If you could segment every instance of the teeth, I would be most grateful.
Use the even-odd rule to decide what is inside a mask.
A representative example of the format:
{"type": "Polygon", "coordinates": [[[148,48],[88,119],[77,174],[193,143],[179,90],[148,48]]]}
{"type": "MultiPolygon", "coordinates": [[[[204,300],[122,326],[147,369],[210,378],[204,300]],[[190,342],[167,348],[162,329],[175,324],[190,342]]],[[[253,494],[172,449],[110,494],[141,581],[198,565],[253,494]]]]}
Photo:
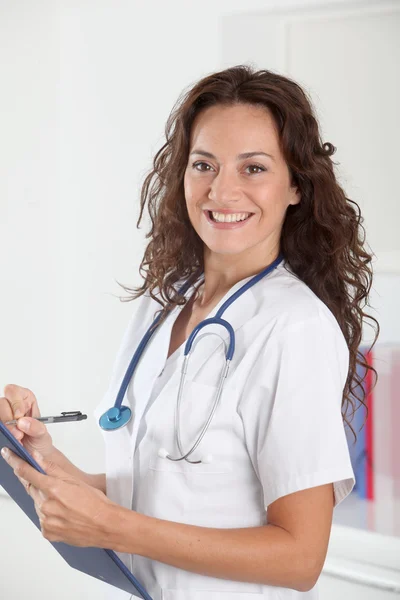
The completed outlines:
{"type": "Polygon", "coordinates": [[[213,217],[215,221],[220,222],[235,222],[244,220],[248,218],[249,217],[251,213],[245,213],[225,214],[216,212],[212,212],[213,217]]]}

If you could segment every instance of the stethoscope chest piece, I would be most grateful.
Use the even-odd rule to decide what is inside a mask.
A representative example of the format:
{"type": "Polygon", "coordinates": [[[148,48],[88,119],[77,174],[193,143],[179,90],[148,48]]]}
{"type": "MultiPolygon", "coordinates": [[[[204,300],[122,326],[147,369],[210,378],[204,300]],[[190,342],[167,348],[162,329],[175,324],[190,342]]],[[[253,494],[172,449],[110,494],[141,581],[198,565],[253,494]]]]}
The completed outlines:
{"type": "Polygon", "coordinates": [[[100,427],[104,430],[109,431],[115,430],[126,425],[130,420],[132,416],[132,412],[130,408],[126,406],[116,407],[114,406],[106,411],[99,419],[99,423],[100,427]]]}

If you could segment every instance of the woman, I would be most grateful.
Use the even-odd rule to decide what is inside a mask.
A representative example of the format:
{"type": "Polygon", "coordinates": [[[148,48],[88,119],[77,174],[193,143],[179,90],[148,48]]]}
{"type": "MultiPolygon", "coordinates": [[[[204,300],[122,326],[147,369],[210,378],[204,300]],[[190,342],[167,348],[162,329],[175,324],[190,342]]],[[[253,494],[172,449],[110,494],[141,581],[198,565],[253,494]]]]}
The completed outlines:
{"type": "MultiPolygon", "coordinates": [[[[144,273],[143,287],[134,290],[135,310],[116,359],[108,391],[94,413],[98,420],[113,404],[136,347],[157,315],[161,318],[127,390],[123,403],[132,409],[133,417],[126,426],[111,432],[101,430],[106,444],[106,475],[87,475],[75,467],[53,445],[45,426],[31,418],[18,421],[18,432],[27,448],[41,450],[43,469],[58,482],[52,486],[12,457],[11,463],[33,497],[46,539],[115,549],[155,600],[194,600],[232,598],[236,600],[318,598],[317,584],[326,556],[334,507],[350,493],[355,483],[345,432],[349,406],[354,412],[356,399],[364,403],[355,366],[359,362],[369,369],[358,350],[372,276],[371,257],[363,247],[361,219],[334,176],[331,143],[322,143],[310,100],[296,82],[275,73],[241,65],[207,76],[189,90],[174,109],[166,126],[166,143],[155,156],[154,167],[143,184],[139,222],[147,203],[152,224],[141,268],[144,273]],[[176,438],[175,411],[186,340],[200,321],[216,316],[224,303],[262,271],[267,273],[224,309],[223,318],[231,324],[236,337],[235,350],[219,403],[203,439],[186,460],[172,460],[190,452],[215,403],[229,335],[225,328],[211,323],[194,339],[180,409],[180,445],[176,438]],[[23,420],[31,424],[30,433],[23,426],[23,420]]],[[[40,415],[33,392],[17,386],[7,386],[1,405],[1,420],[12,418],[18,408],[27,416],[40,415]]],[[[113,589],[110,598],[127,595],[113,589]]]]}

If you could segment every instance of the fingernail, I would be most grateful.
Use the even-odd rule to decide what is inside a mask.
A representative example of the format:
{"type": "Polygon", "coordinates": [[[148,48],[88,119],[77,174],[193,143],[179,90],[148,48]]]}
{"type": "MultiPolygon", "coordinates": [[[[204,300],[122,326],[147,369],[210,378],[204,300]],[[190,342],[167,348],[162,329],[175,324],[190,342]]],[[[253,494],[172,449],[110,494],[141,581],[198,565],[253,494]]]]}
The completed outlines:
{"type": "Polygon", "coordinates": [[[8,448],[2,448],[1,451],[1,453],[4,458],[8,458],[9,454],[9,452],[8,448]]]}
{"type": "Polygon", "coordinates": [[[21,417],[23,417],[23,412],[19,408],[15,411],[14,416],[17,419],[21,417]]]}
{"type": "Polygon", "coordinates": [[[27,419],[23,418],[21,418],[18,422],[18,427],[19,427],[24,430],[28,430],[30,427],[30,423],[27,419]]]}

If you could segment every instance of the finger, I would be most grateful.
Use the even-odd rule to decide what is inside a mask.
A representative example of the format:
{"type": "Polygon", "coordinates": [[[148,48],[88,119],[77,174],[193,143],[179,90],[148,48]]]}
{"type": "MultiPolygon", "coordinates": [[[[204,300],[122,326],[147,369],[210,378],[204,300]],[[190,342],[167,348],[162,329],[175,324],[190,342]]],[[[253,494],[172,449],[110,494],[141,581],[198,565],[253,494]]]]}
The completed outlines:
{"type": "Polygon", "coordinates": [[[27,413],[30,409],[29,397],[31,393],[30,390],[14,384],[7,384],[4,389],[4,395],[10,406],[12,414],[14,419],[21,417],[27,413]]]}
{"type": "Polygon", "coordinates": [[[40,525],[42,526],[44,520],[44,516],[40,509],[39,508],[35,502],[35,509],[39,519],[40,525]]]}
{"type": "MultiPolygon", "coordinates": [[[[36,487],[45,491],[49,490],[51,483],[51,479],[46,475],[41,474],[34,468],[7,448],[2,448],[1,453],[6,462],[13,468],[15,474],[20,478],[22,478],[36,487]]],[[[38,453],[36,451],[31,455],[37,460],[36,456],[38,453]]]]}
{"type": "Polygon", "coordinates": [[[48,499],[47,498],[46,494],[42,491],[38,489],[30,483],[24,479],[19,477],[18,478],[24,486],[27,493],[32,499],[34,501],[36,512],[40,508],[44,500],[48,499]]]}
{"type": "MultiPolygon", "coordinates": [[[[0,421],[4,424],[14,419],[13,411],[9,402],[8,399],[4,397],[0,397],[0,421]]],[[[16,439],[20,440],[24,437],[24,433],[18,429],[17,425],[6,425],[6,427],[10,432],[16,439]]]]}
{"type": "Polygon", "coordinates": [[[40,413],[38,406],[36,397],[30,389],[14,384],[7,384],[4,389],[4,395],[11,409],[12,415],[11,419],[8,420],[16,419],[25,415],[39,417],[40,413]]]}
{"type": "Polygon", "coordinates": [[[26,492],[33,500],[35,504],[40,505],[44,498],[43,493],[38,490],[33,485],[23,478],[16,475],[16,476],[24,487],[26,492]]]}
{"type": "Polygon", "coordinates": [[[18,429],[17,425],[6,425],[12,435],[19,441],[23,440],[24,434],[22,430],[18,429]]]}
{"type": "Polygon", "coordinates": [[[10,405],[8,400],[4,397],[0,397],[0,421],[4,423],[8,421],[13,419],[13,413],[10,405]]]}
{"type": "Polygon", "coordinates": [[[30,495],[30,488],[32,488],[32,484],[28,482],[28,481],[21,477],[16,476],[24,487],[28,495],[30,495]]]}
{"type": "Polygon", "coordinates": [[[26,492],[32,499],[35,505],[35,509],[41,523],[42,519],[43,521],[44,516],[40,509],[42,503],[46,498],[41,491],[34,487],[33,485],[22,478],[17,476],[21,483],[24,487],[26,492]]]}

